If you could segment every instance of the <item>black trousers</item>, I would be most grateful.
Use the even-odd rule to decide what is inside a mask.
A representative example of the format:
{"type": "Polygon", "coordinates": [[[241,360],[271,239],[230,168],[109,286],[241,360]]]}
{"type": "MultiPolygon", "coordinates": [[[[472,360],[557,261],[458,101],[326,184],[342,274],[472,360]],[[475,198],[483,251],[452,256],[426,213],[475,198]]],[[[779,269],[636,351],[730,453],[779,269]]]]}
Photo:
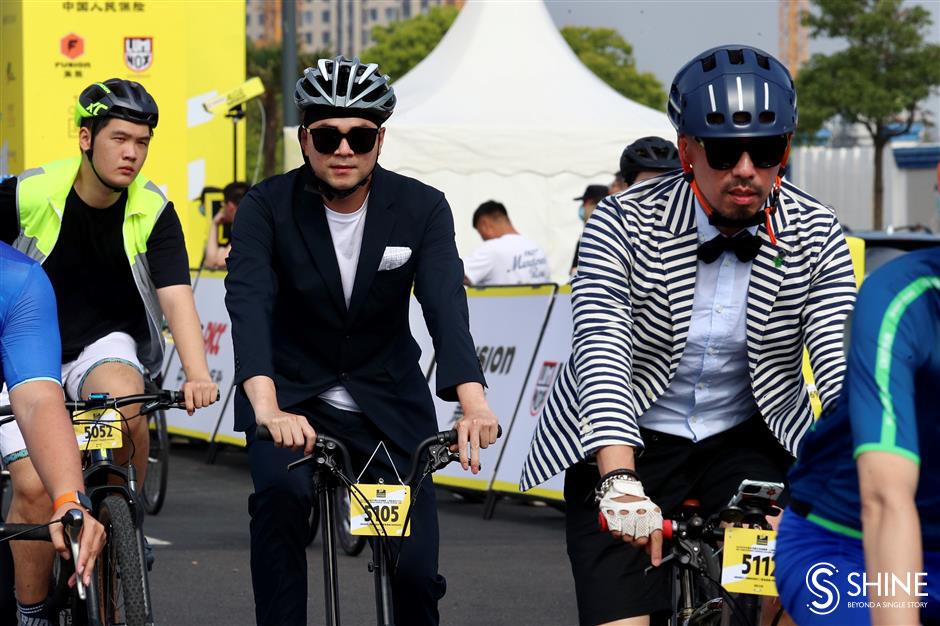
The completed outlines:
{"type": "MultiPolygon", "coordinates": [[[[307,622],[307,572],[306,549],[311,508],[316,503],[312,480],[313,466],[287,472],[287,464],[300,458],[303,453],[276,448],[272,442],[257,441],[253,427],[247,434],[250,466],[255,490],[249,499],[252,583],[255,597],[256,621],[259,626],[305,626],[307,622]]],[[[437,603],[443,597],[446,587],[444,578],[438,574],[438,554],[439,534],[434,487],[427,478],[413,506],[410,537],[393,541],[393,553],[397,554],[400,541],[401,557],[392,582],[396,623],[401,626],[436,626],[439,622],[437,603]]],[[[309,416],[317,431],[342,441],[350,452],[353,469],[358,475],[380,440],[384,440],[402,478],[409,468],[408,461],[412,452],[399,449],[363,414],[341,411],[317,399],[302,406],[284,410],[309,416]]],[[[380,450],[371,463],[362,481],[374,481],[381,477],[388,483],[398,482],[386,456],[380,450]]]]}
{"type": "MultiPolygon", "coordinates": [[[[783,482],[793,458],[777,441],[760,417],[755,417],[729,430],[699,442],[672,435],[641,429],[645,450],[637,459],[636,468],[646,493],[662,510],[665,519],[676,512],[684,500],[694,498],[701,502],[702,511],[706,517],[720,511],[732,497],[743,479],[783,482]]],[[[630,617],[670,611],[670,595],[669,567],[665,566],[644,574],[651,561],[645,551],[631,546],[599,530],[598,507],[594,499],[594,489],[600,477],[597,465],[581,462],[568,469],[565,479],[566,525],[567,548],[574,575],[580,626],[591,626],[630,617]]],[[[667,556],[669,548],[667,543],[663,549],[663,556],[667,556]]]]}

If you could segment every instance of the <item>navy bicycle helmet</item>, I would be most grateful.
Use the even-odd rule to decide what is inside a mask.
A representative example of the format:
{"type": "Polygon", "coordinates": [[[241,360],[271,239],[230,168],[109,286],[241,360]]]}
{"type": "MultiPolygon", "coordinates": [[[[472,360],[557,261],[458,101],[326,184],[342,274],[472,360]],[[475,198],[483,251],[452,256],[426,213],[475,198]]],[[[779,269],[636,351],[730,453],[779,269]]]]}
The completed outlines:
{"type": "Polygon", "coordinates": [[[702,138],[755,137],[791,134],[795,130],[797,122],[797,99],[792,78],[786,67],[770,54],[754,47],[739,45],[724,45],[701,53],[679,70],[671,86],[667,110],[668,117],[679,134],[702,138]]]}

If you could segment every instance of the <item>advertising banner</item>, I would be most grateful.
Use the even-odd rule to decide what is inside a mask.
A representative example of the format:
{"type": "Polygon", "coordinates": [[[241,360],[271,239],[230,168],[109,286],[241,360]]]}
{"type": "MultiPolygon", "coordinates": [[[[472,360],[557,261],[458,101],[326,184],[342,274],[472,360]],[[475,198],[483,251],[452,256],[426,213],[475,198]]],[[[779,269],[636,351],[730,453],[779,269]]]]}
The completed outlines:
{"type": "MultiPolygon", "coordinates": [[[[531,286],[479,288],[468,289],[470,328],[488,386],[486,395],[490,406],[503,426],[504,436],[481,454],[482,471],[477,476],[465,471],[457,464],[452,464],[434,474],[435,483],[469,489],[487,490],[494,475],[501,449],[520,398],[520,393],[527,378],[555,289],[555,285],[531,286]]],[[[442,401],[434,395],[439,429],[444,430],[452,428],[461,415],[459,404],[442,401]]],[[[430,384],[433,393],[436,381],[432,373],[430,384]]]]}
{"type": "MultiPolygon", "coordinates": [[[[541,410],[560,370],[570,355],[572,334],[571,295],[570,284],[560,287],[553,304],[542,338],[535,356],[533,370],[522,393],[522,401],[512,419],[509,432],[504,436],[506,440],[502,450],[492,487],[494,491],[515,495],[519,495],[519,482],[523,467],[541,410]]],[[[563,484],[564,478],[563,474],[554,477],[544,484],[525,493],[531,495],[556,500],[563,500],[563,484]]]]}
{"type": "MultiPolygon", "coordinates": [[[[200,410],[190,417],[182,410],[172,410],[167,412],[168,427],[170,432],[209,441],[221,417],[224,402],[228,396],[234,380],[234,352],[231,334],[231,322],[225,307],[224,272],[203,271],[194,290],[197,311],[202,322],[204,343],[211,378],[219,387],[222,401],[200,410]]],[[[179,357],[175,354],[168,367],[164,382],[164,388],[179,389],[186,380],[179,357]]]]}

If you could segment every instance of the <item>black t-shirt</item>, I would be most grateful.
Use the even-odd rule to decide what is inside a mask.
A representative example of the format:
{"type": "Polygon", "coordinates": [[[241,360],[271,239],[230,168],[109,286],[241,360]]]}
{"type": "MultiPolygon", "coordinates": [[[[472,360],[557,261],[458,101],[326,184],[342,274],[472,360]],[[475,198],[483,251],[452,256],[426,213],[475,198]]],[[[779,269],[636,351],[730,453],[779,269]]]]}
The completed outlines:
{"type": "MultiPolygon", "coordinates": [[[[123,192],[117,202],[106,209],[93,208],[84,203],[73,188],[67,197],[59,238],[43,266],[55,290],[62,343],[62,363],[71,362],[90,344],[112,332],[127,332],[139,342],[147,341],[148,336],[146,313],[143,302],[135,284],[123,245],[123,222],[128,192],[123,192]]],[[[146,255],[151,278],[156,288],[190,283],[188,261],[181,224],[170,202],[158,218],[148,239],[146,255]]],[[[12,244],[20,232],[15,205],[15,178],[0,183],[0,240],[12,244]]]]}

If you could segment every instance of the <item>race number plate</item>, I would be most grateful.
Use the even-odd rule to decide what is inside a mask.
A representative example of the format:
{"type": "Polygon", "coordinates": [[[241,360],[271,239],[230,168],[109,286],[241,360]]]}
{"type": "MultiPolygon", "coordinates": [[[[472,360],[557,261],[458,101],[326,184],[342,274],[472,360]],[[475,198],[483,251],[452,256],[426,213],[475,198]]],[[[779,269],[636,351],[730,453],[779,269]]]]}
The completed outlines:
{"type": "Polygon", "coordinates": [[[360,484],[355,485],[359,493],[350,493],[350,514],[351,534],[359,536],[384,536],[397,537],[410,536],[410,527],[404,528],[411,502],[410,486],[382,484],[360,484]],[[369,510],[366,510],[359,500],[363,498],[369,501],[369,510]]]}
{"type": "Polygon", "coordinates": [[[725,529],[721,583],[728,592],[773,596],[778,595],[774,579],[776,532],[758,529],[729,527],[725,529]]]}
{"type": "Polygon", "coordinates": [[[74,421],[73,425],[80,450],[95,450],[119,448],[123,445],[121,422],[121,415],[113,409],[108,408],[77,413],[73,416],[74,421]]]}

